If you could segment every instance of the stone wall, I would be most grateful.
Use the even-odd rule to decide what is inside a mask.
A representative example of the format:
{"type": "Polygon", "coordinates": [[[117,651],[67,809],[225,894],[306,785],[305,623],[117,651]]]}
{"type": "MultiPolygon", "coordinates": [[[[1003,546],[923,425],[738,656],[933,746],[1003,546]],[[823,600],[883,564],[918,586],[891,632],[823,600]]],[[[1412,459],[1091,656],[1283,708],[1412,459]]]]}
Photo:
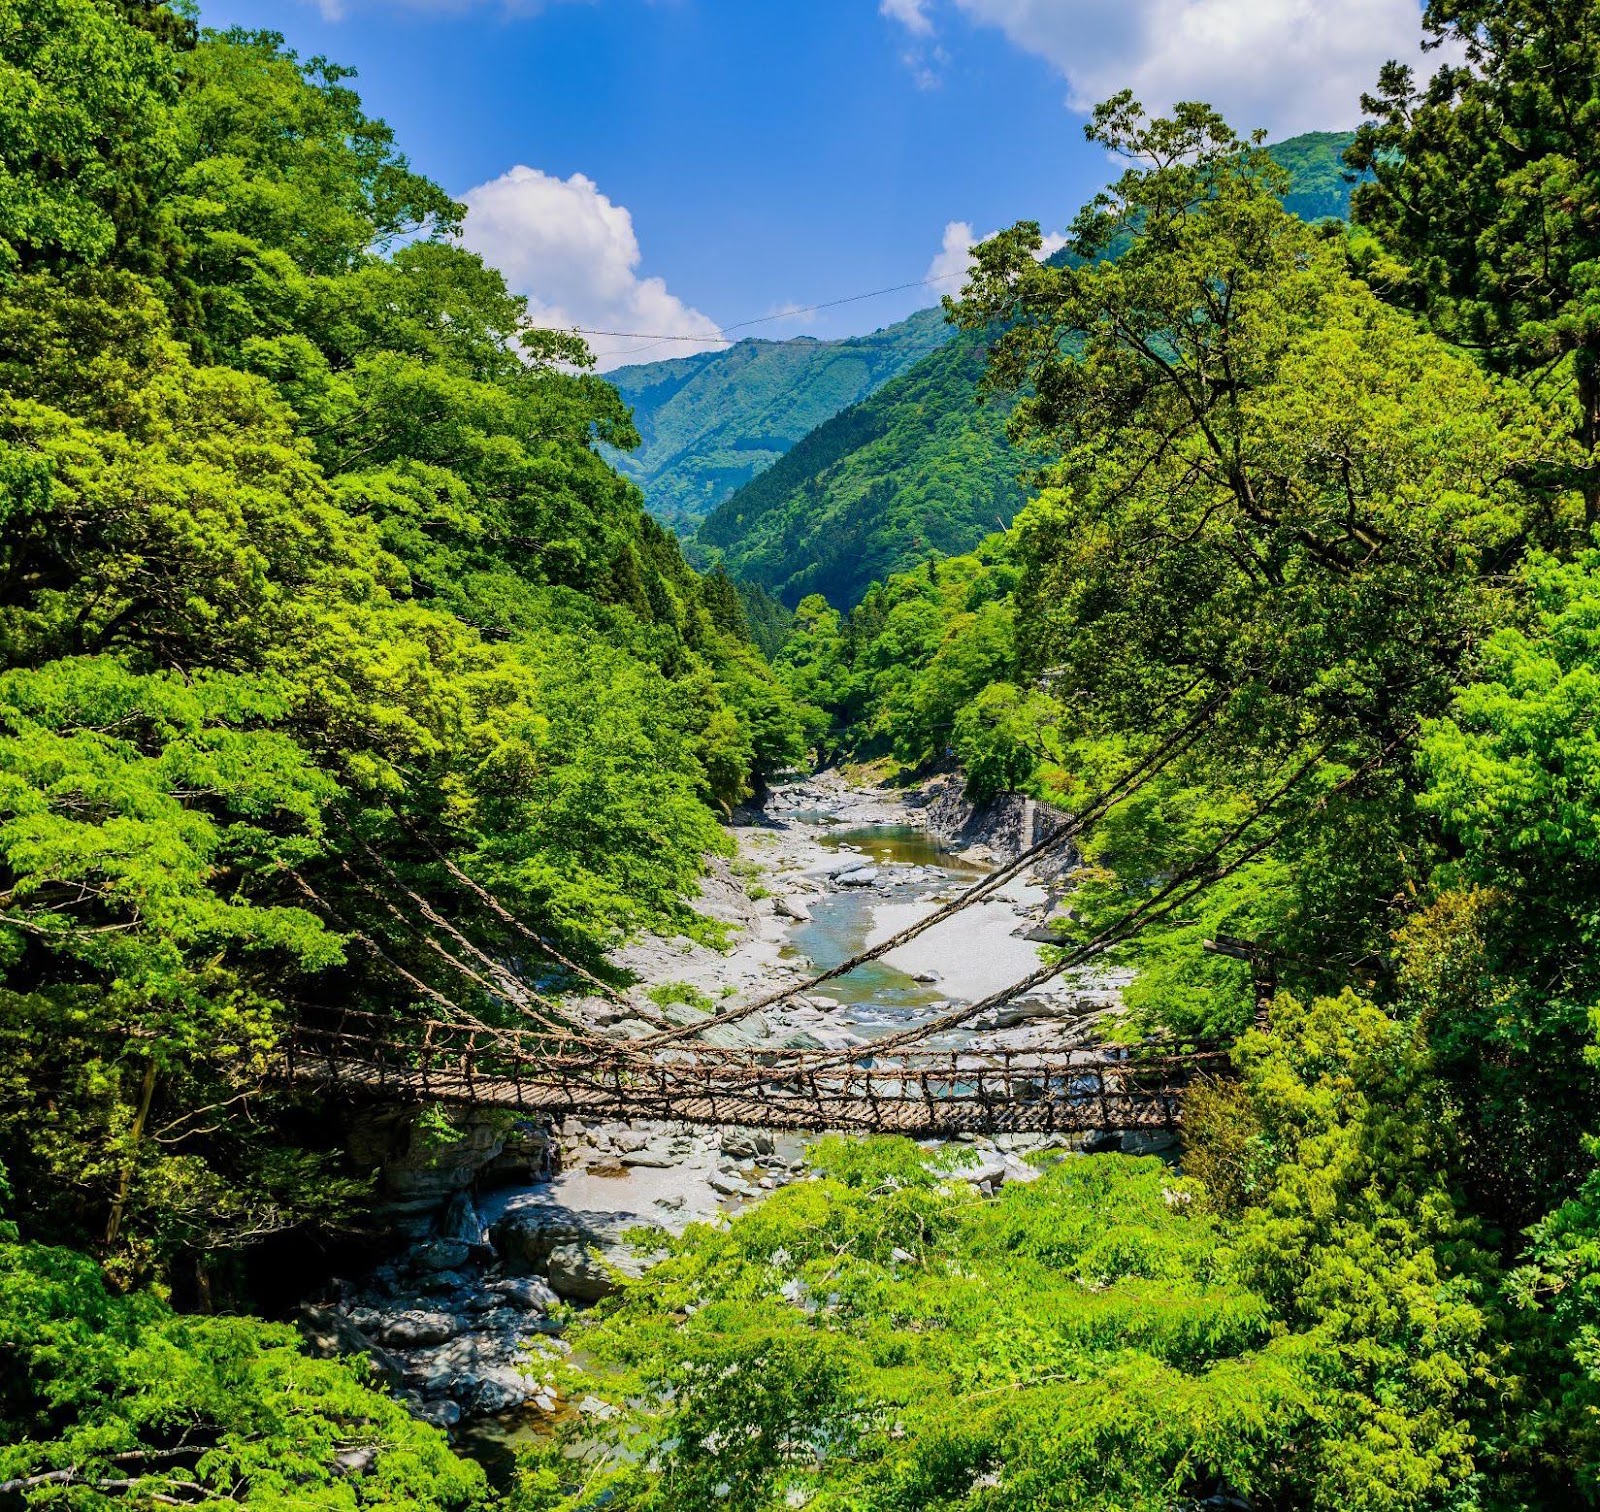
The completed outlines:
{"type": "MultiPolygon", "coordinates": [[[[996,864],[1006,865],[1071,818],[1065,811],[1015,793],[1002,794],[978,806],[965,795],[963,776],[959,772],[938,775],[906,799],[908,807],[919,809],[930,835],[959,851],[981,846],[996,864]]],[[[1081,860],[1076,846],[1070,844],[1043,869],[1050,876],[1072,869],[1081,860]]]]}

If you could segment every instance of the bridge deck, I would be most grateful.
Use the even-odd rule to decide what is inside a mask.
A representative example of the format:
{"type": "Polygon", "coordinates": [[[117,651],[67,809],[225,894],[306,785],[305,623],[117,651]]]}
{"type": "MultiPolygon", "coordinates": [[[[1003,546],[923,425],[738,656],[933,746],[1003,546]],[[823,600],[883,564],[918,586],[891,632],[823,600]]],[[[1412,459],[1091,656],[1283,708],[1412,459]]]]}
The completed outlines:
{"type": "Polygon", "coordinates": [[[505,1036],[456,1035],[454,1044],[403,1044],[366,1034],[298,1028],[292,1035],[282,1074],[294,1083],[368,1095],[514,1110],[536,1115],[655,1120],[812,1131],[830,1129],[947,1137],[966,1132],[1082,1132],[1099,1129],[1173,1129],[1181,1123],[1183,1093],[1196,1075],[1222,1068],[1218,1052],[1133,1060],[1118,1052],[1057,1056],[956,1053],[905,1055],[875,1065],[867,1048],[856,1062],[793,1060],[774,1066],[722,1056],[649,1063],[619,1055],[614,1060],[507,1052],[505,1036]]]}

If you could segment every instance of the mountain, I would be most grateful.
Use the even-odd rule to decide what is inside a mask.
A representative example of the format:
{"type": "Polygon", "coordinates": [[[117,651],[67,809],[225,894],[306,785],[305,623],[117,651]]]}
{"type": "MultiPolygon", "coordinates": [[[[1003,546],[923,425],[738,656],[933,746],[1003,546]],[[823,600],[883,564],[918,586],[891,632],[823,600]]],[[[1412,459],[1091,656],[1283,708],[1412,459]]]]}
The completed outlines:
{"type": "Polygon", "coordinates": [[[686,534],[710,511],[782,455],[811,430],[904,371],[950,338],[940,310],[929,308],[868,335],[833,342],[804,338],[782,341],[745,340],[725,350],[621,368],[606,375],[632,409],[643,444],[631,454],[607,451],[607,459],[642,488],[652,514],[686,534]]]}
{"type": "MultiPolygon", "coordinates": [[[[871,582],[912,567],[931,553],[962,553],[1009,522],[1025,496],[1019,478],[1025,466],[1004,437],[1005,408],[978,403],[977,386],[983,367],[983,342],[964,335],[937,347],[913,366],[820,425],[778,461],[712,510],[699,530],[698,543],[721,560],[730,575],[769,590],[790,606],[816,591],[841,607],[854,605],[871,582]]],[[[1351,133],[1307,133],[1270,146],[1267,151],[1293,176],[1285,207],[1306,220],[1348,217],[1351,190],[1342,161],[1351,133]]]]}
{"type": "Polygon", "coordinates": [[[1343,162],[1343,156],[1353,140],[1353,132],[1315,132],[1300,135],[1268,146],[1267,151],[1291,175],[1292,187],[1282,202],[1287,210],[1304,220],[1348,219],[1355,182],[1343,162]]]}
{"type": "Polygon", "coordinates": [[[730,575],[765,587],[790,606],[814,591],[838,605],[853,605],[870,584],[933,554],[959,554],[991,532],[1005,528],[1023,500],[1017,459],[1004,435],[1005,409],[997,404],[979,405],[975,392],[985,364],[982,341],[964,333],[870,395],[822,425],[708,516],[697,537],[700,545],[718,551],[730,575]]]}

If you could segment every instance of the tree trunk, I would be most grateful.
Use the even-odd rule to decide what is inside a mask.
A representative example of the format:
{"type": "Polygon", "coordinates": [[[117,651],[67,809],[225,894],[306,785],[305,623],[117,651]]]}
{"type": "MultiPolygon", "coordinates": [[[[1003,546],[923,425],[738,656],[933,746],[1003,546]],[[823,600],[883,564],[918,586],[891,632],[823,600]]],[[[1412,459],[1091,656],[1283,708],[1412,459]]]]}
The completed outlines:
{"type": "Polygon", "coordinates": [[[117,1239],[127,1203],[136,1166],[138,1148],[149,1113],[156,1081],[156,1063],[153,1057],[147,1061],[141,1086],[139,1100],[130,1134],[130,1147],[120,1175],[117,1193],[109,1212],[104,1242],[109,1249],[117,1239]]]}
{"type": "Polygon", "coordinates": [[[1577,394],[1580,411],[1578,438],[1585,451],[1583,489],[1586,534],[1590,539],[1584,543],[1590,545],[1596,525],[1600,522],[1600,472],[1597,468],[1596,448],[1600,445],[1600,351],[1585,346],[1576,353],[1577,394]]]}

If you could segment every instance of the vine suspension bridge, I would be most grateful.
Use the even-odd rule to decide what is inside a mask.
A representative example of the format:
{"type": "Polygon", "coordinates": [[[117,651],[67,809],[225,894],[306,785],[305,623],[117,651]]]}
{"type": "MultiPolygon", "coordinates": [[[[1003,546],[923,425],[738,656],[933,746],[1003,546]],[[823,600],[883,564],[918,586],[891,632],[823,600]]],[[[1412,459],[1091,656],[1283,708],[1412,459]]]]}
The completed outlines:
{"type": "Polygon", "coordinates": [[[886,1057],[867,1050],[848,1060],[837,1052],[805,1056],[755,1050],[719,1055],[702,1050],[644,1062],[619,1043],[613,1054],[574,1054],[518,1045],[519,1034],[430,1020],[419,1041],[396,1041],[386,1020],[348,1012],[329,1024],[300,1023],[291,1035],[284,1068],[291,1079],[394,1097],[516,1110],[535,1115],[638,1119],[801,1130],[839,1129],[945,1137],[965,1132],[1079,1132],[1091,1129],[1174,1128],[1181,1120],[1181,1095],[1195,1075],[1225,1066],[1225,1052],[1133,1057],[1115,1051],[1093,1050],[1047,1055],[1008,1052],[903,1050],[886,1057]]]}
{"type": "MultiPolygon", "coordinates": [[[[431,931],[422,941],[460,973],[520,1016],[517,1028],[485,1023],[362,940],[429,1005],[425,1015],[399,1018],[349,1009],[303,1011],[288,1035],[275,1075],[290,1082],[363,1095],[515,1110],[541,1117],[583,1116],[806,1130],[838,1129],[929,1137],[974,1132],[1057,1132],[1174,1128],[1181,1122],[1183,1095],[1198,1078],[1227,1072],[1228,1052],[1215,1047],[1109,1046],[1095,1042],[1088,1018],[1066,1024],[1061,1046],[1047,1052],[933,1047],[928,1043],[1115,947],[1262,852],[1287,826],[1253,837],[1252,830],[1312,769],[1314,754],[1206,853],[1089,940],[979,1002],[957,1006],[890,1035],[846,1049],[723,1048],[696,1041],[706,1031],[791,1000],[872,961],[990,896],[1044,856],[1058,851],[1199,736],[1208,710],[1201,711],[1156,751],[1020,857],[896,934],[805,980],[687,1023],[676,1022],[569,961],[442,855],[435,856],[458,886],[589,988],[653,1025],[653,1032],[619,1040],[597,1034],[527,984],[504,959],[484,951],[366,847],[371,861],[431,931]]],[[[1209,947],[1252,962],[1261,1012],[1272,995],[1270,961],[1244,941],[1218,941],[1209,947]]],[[[345,922],[301,880],[302,891],[338,926],[345,922]]],[[[401,916],[402,903],[363,884],[391,915],[401,916]]]]}

